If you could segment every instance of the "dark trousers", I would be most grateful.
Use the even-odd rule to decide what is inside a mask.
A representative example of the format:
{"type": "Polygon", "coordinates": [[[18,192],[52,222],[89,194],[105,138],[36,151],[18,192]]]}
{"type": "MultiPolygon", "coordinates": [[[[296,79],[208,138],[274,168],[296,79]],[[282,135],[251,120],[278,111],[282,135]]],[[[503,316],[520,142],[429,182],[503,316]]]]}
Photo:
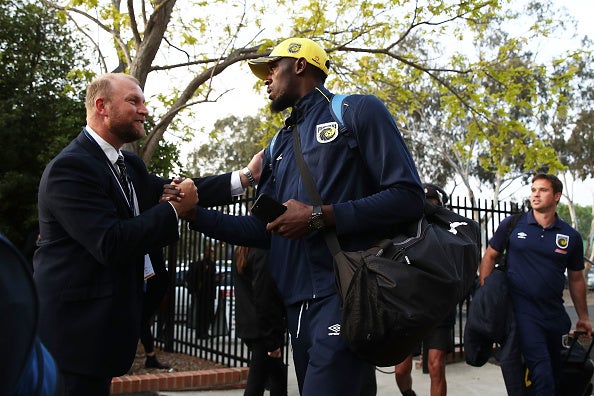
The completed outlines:
{"type": "Polygon", "coordinates": [[[65,372],[61,372],[63,389],[62,396],[109,396],[112,377],[94,377],[78,374],[65,372]]]}
{"type": "Polygon", "coordinates": [[[293,357],[300,394],[304,396],[320,395],[329,396],[360,395],[376,395],[375,367],[359,358],[349,349],[340,336],[341,310],[341,302],[338,293],[329,296],[287,306],[287,315],[293,353],[293,357]]]}
{"type": "MultiPolygon", "coordinates": [[[[196,294],[192,294],[191,298],[189,315],[188,318],[188,327],[196,329],[198,337],[207,337],[209,334],[209,330],[215,317],[215,306],[214,308],[215,292],[207,291],[196,294]]],[[[225,303],[224,299],[219,299],[219,306],[225,303]]]]}
{"type": "Polygon", "coordinates": [[[525,379],[525,368],[520,349],[518,337],[518,332],[516,320],[511,307],[509,307],[509,312],[507,317],[508,321],[508,331],[506,339],[501,348],[499,360],[501,370],[504,380],[508,396],[522,396],[526,394],[525,379]]]}
{"type": "Polygon", "coordinates": [[[251,351],[252,354],[249,369],[247,384],[245,389],[244,396],[263,396],[267,383],[270,391],[270,396],[287,396],[287,369],[283,362],[282,357],[276,358],[269,357],[265,346],[259,342],[255,341],[250,343],[251,351]]]}
{"type": "Polygon", "coordinates": [[[571,325],[569,318],[567,314],[554,318],[535,318],[531,315],[517,314],[516,318],[519,330],[519,345],[530,373],[534,395],[539,396],[547,396],[552,395],[563,396],[559,388],[561,373],[561,342],[563,334],[567,334],[571,325]]]}
{"type": "Polygon", "coordinates": [[[153,317],[160,305],[167,291],[168,283],[167,272],[163,272],[147,280],[146,289],[144,297],[141,321],[141,326],[140,339],[146,353],[152,353],[154,349],[154,338],[151,329],[151,324],[153,317]]]}

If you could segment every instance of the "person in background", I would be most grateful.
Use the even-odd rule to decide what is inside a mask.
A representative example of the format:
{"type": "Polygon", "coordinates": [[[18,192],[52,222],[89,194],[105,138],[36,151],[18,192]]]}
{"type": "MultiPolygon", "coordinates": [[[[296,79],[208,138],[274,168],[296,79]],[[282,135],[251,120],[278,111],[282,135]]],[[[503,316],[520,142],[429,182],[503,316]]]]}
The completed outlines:
{"type": "MultiPolygon", "coordinates": [[[[592,329],[586,299],[586,287],[584,275],[583,242],[580,234],[557,215],[556,209],[562,194],[563,184],[555,175],[539,173],[532,178],[530,201],[531,210],[520,217],[510,235],[507,250],[507,271],[508,287],[516,321],[520,351],[529,370],[535,396],[563,396],[559,384],[561,373],[561,357],[562,337],[571,329],[571,321],[563,305],[564,273],[566,269],[570,294],[577,314],[576,330],[584,332],[591,336],[592,329]]],[[[479,274],[481,286],[494,269],[496,260],[504,251],[510,216],[501,222],[491,240],[481,261],[479,274]]]]}
{"type": "Polygon", "coordinates": [[[424,204],[423,190],[415,165],[391,114],[380,100],[372,95],[350,95],[348,101],[349,106],[344,112],[344,119],[349,135],[340,133],[328,106],[333,95],[324,86],[330,65],[328,54],[314,41],[304,38],[290,38],[277,45],[270,55],[248,62],[252,71],[267,87],[272,111],[279,112],[291,107],[292,111],[285,124],[265,151],[258,191],[268,195],[287,206],[287,211],[268,224],[252,216],[234,216],[197,207],[190,228],[235,245],[269,248],[270,271],[283,297],[285,304],[298,385],[301,394],[333,396],[375,394],[375,368],[354,354],[340,336],[341,300],[336,287],[332,256],[324,239],[325,229],[334,228],[344,250],[364,250],[401,224],[417,219],[422,215],[424,204]],[[313,205],[303,187],[295,159],[293,144],[293,131],[298,135],[305,161],[319,190],[324,205],[313,205]]]}
{"type": "Polygon", "coordinates": [[[205,248],[203,258],[198,261],[194,261],[190,263],[186,279],[186,284],[191,296],[191,300],[190,311],[188,317],[188,326],[196,329],[197,338],[208,338],[210,325],[212,324],[215,315],[216,279],[215,246],[210,245],[205,248]]]}
{"type": "Polygon", "coordinates": [[[167,291],[168,285],[168,273],[163,265],[155,268],[155,275],[146,281],[141,321],[141,327],[140,340],[145,352],[146,357],[145,364],[145,368],[153,368],[165,370],[169,370],[171,367],[159,361],[156,355],[153,333],[151,329],[151,325],[153,318],[157,311],[167,291]]]}
{"type": "Polygon", "coordinates": [[[287,326],[284,306],[282,298],[269,272],[267,251],[260,249],[240,246],[236,248],[235,264],[232,268],[233,282],[235,293],[236,334],[250,348],[251,356],[249,367],[249,373],[244,396],[263,396],[267,383],[270,390],[270,396],[287,396],[287,369],[283,362],[281,351],[284,344],[287,326]]]}
{"type": "MultiPolygon", "coordinates": [[[[418,349],[416,354],[422,354],[423,350],[427,349],[428,366],[430,378],[430,392],[431,396],[444,396],[447,394],[446,369],[446,360],[447,354],[453,350],[453,327],[455,323],[456,313],[454,309],[422,342],[418,349]]],[[[403,396],[416,396],[416,394],[412,389],[412,375],[411,377],[413,354],[411,354],[402,362],[395,366],[395,379],[398,387],[403,396]]],[[[426,200],[433,205],[444,206],[448,201],[448,194],[440,187],[434,184],[425,183],[424,188],[426,200]]]]}

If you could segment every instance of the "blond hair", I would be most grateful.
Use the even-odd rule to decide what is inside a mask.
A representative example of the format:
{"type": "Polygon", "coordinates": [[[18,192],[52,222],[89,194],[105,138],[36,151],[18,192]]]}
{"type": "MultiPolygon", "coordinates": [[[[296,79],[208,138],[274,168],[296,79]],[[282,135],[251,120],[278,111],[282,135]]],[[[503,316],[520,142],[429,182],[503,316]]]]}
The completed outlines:
{"type": "Polygon", "coordinates": [[[110,98],[113,86],[111,82],[121,79],[126,79],[131,81],[140,86],[139,81],[134,77],[128,74],[122,73],[106,73],[94,79],[87,88],[85,101],[85,105],[88,115],[94,111],[96,99],[100,97],[106,98],[110,98]]]}

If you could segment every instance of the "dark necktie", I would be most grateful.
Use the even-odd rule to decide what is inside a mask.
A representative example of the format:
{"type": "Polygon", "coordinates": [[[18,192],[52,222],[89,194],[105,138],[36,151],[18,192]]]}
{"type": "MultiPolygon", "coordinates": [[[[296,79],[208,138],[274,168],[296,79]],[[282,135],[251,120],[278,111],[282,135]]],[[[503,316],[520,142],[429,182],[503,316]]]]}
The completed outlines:
{"type": "Polygon", "coordinates": [[[119,155],[116,164],[119,169],[119,180],[122,187],[126,195],[127,200],[130,207],[132,208],[132,198],[130,186],[123,155],[119,155]]]}

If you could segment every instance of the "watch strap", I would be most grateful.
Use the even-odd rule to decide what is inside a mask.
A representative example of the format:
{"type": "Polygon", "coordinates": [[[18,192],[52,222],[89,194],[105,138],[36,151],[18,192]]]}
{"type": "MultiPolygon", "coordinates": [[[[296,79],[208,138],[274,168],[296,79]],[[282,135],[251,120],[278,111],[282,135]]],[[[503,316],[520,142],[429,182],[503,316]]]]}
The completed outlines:
{"type": "Polygon", "coordinates": [[[243,167],[245,168],[241,169],[241,173],[243,173],[247,178],[249,182],[250,186],[252,186],[252,187],[256,185],[256,181],[248,167],[243,167]]]}

